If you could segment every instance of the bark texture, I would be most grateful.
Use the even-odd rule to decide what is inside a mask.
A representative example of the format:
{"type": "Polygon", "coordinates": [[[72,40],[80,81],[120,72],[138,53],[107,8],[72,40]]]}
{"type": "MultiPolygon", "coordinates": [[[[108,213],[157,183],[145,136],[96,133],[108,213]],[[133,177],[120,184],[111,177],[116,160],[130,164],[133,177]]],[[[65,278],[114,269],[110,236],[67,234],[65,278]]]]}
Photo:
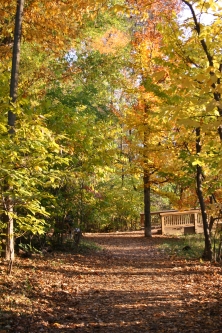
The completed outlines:
{"type": "Polygon", "coordinates": [[[152,237],[151,228],[151,224],[150,199],[150,188],[149,175],[144,172],[144,179],[143,177],[144,183],[144,220],[145,226],[144,224],[145,233],[145,237],[152,237]]]}
{"type": "MultiPolygon", "coordinates": [[[[197,165],[196,172],[197,195],[198,196],[201,212],[202,217],[203,225],[205,240],[205,247],[203,255],[203,258],[208,260],[212,260],[213,256],[211,240],[209,225],[208,217],[207,214],[203,195],[202,186],[203,178],[203,174],[202,169],[200,165],[197,165]]],[[[200,132],[200,128],[196,128],[196,152],[198,155],[201,151],[200,132]]]]}
{"type": "MultiPolygon", "coordinates": [[[[17,0],[17,5],[15,19],[14,39],[12,61],[12,65],[10,85],[10,101],[14,104],[17,100],[18,85],[19,73],[20,51],[21,38],[22,34],[22,20],[24,5],[25,0],[17,0]]],[[[3,251],[2,253],[3,257],[11,262],[14,260],[14,239],[13,234],[14,230],[13,211],[14,211],[12,195],[9,194],[13,192],[13,189],[6,181],[5,186],[5,191],[7,194],[4,198],[4,206],[3,221],[5,225],[3,244],[3,251]]],[[[14,134],[14,130],[16,118],[16,115],[9,109],[8,116],[9,134],[12,135],[14,134]]],[[[11,270],[11,264],[10,265],[10,272],[11,270]]]]}

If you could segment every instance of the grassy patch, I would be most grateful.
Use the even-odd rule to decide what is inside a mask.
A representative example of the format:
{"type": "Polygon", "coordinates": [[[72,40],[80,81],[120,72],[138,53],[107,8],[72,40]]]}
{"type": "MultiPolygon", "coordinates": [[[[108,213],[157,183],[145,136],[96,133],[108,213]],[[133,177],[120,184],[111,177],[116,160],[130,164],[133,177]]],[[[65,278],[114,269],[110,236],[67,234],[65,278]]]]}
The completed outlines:
{"type": "Polygon", "coordinates": [[[88,254],[98,252],[102,250],[102,248],[98,245],[92,241],[88,240],[87,240],[83,237],[82,236],[78,244],[76,243],[71,239],[72,240],[67,240],[64,244],[60,245],[55,245],[53,248],[53,250],[62,252],[66,253],[68,252],[72,253],[88,254]]]}
{"type": "Polygon", "coordinates": [[[163,243],[159,246],[160,251],[163,251],[168,254],[173,256],[175,255],[182,258],[191,259],[201,258],[204,248],[204,235],[200,234],[195,234],[197,235],[187,235],[174,237],[165,239],[163,243]]]}
{"type": "Polygon", "coordinates": [[[102,250],[102,248],[100,246],[93,242],[92,241],[86,240],[83,238],[80,242],[78,246],[78,253],[82,253],[86,254],[89,253],[98,252],[102,250]]]}

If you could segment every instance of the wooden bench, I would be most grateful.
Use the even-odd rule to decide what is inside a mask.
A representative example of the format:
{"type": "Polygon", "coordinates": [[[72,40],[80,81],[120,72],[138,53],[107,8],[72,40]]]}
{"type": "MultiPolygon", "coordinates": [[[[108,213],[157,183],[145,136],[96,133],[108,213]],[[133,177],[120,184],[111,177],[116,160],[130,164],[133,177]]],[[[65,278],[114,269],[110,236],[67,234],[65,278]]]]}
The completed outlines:
{"type": "Polygon", "coordinates": [[[166,235],[181,234],[194,234],[203,233],[203,229],[201,213],[199,210],[192,210],[190,211],[184,211],[160,213],[162,234],[166,235]]]}
{"type": "MultiPolygon", "coordinates": [[[[152,227],[155,223],[155,226],[159,224],[159,229],[161,229],[161,234],[167,235],[182,234],[186,234],[203,233],[202,219],[200,210],[179,211],[171,210],[168,211],[157,211],[151,213],[152,227]]],[[[141,213],[140,216],[141,227],[144,227],[144,213],[141,213]]]]}

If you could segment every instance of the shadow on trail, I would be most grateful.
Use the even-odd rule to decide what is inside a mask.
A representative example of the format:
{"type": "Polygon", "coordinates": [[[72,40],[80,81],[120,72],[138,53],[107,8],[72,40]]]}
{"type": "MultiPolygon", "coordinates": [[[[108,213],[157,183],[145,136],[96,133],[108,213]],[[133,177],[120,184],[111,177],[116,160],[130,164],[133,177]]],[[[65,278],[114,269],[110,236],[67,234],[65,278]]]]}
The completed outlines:
{"type": "MultiPolygon", "coordinates": [[[[173,276],[184,274],[190,274],[201,275],[205,272],[205,268],[200,266],[198,270],[196,268],[197,262],[193,261],[181,263],[173,262],[163,259],[143,259],[137,260],[133,258],[115,256],[105,253],[99,253],[95,255],[88,255],[84,256],[70,255],[67,260],[65,255],[57,252],[55,256],[42,259],[41,271],[50,274],[61,274],[65,276],[69,276],[75,278],[75,276],[100,276],[117,275],[128,276],[129,274],[132,276],[141,275],[147,276],[156,277],[159,272],[164,275],[173,276]]],[[[19,264],[19,269],[30,270],[37,270],[36,275],[38,276],[39,269],[37,268],[35,259],[30,259],[24,264],[19,264]]]]}
{"type": "MultiPolygon", "coordinates": [[[[119,291],[107,291],[94,289],[88,292],[77,295],[67,293],[63,291],[46,294],[42,294],[39,300],[39,309],[33,309],[32,315],[26,315],[21,312],[20,316],[12,313],[15,317],[13,322],[16,322],[15,326],[11,325],[9,332],[24,333],[48,332],[52,333],[73,332],[101,332],[105,333],[110,332],[128,333],[135,332],[191,332],[221,332],[221,323],[219,319],[220,309],[218,303],[210,304],[206,302],[199,303],[197,299],[192,301],[192,295],[175,292],[169,294],[167,291],[147,291],[138,293],[131,290],[119,291]],[[26,325],[24,328],[24,319],[26,325]]],[[[31,302],[38,296],[30,295],[31,302]]]]}
{"type": "Polygon", "coordinates": [[[190,263],[184,262],[174,263],[159,254],[154,245],[163,242],[162,238],[146,239],[139,235],[128,235],[94,235],[88,238],[99,244],[104,244],[105,250],[91,255],[77,255],[57,253],[44,258],[21,260],[17,268],[24,272],[24,280],[18,280],[14,283],[12,279],[4,285],[5,289],[2,293],[3,298],[8,293],[7,299],[9,310],[0,312],[0,328],[6,333],[70,333],[74,332],[129,333],[169,332],[174,333],[221,333],[221,323],[222,309],[220,284],[218,281],[218,293],[212,294],[212,289],[206,290],[199,288],[198,283],[203,283],[204,266],[195,267],[196,263],[190,263]],[[23,301],[17,303],[13,300],[15,295],[21,296],[23,301]],[[149,251],[154,254],[152,258],[149,257],[149,251]]]}

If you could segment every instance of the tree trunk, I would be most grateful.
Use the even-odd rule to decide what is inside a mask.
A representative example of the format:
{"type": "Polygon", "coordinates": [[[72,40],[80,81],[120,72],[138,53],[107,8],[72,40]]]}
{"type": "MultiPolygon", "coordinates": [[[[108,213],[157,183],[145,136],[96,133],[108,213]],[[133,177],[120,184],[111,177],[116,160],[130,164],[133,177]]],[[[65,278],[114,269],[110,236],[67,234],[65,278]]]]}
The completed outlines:
{"type": "MultiPolygon", "coordinates": [[[[13,103],[16,102],[17,98],[18,85],[19,73],[20,53],[20,49],[22,32],[22,19],[24,7],[24,4],[25,0],[17,0],[17,5],[15,21],[14,38],[13,50],[12,61],[11,77],[10,84],[10,98],[13,103]]],[[[9,111],[8,114],[8,125],[12,128],[15,126],[15,122],[16,118],[15,114],[11,111],[9,111]]]]}
{"type": "Polygon", "coordinates": [[[151,224],[150,199],[150,182],[149,175],[145,170],[144,173],[144,179],[143,177],[144,185],[144,221],[145,237],[152,237],[151,228],[151,224]]]}
{"type": "MultiPolygon", "coordinates": [[[[24,0],[17,0],[17,6],[15,20],[14,39],[12,61],[12,65],[10,85],[10,99],[12,103],[15,103],[17,99],[18,82],[19,72],[20,50],[21,39],[22,19],[23,12],[24,6],[24,0]]],[[[12,213],[13,215],[13,200],[11,196],[7,194],[4,199],[4,206],[3,221],[5,226],[4,233],[3,246],[3,250],[2,254],[5,259],[10,260],[11,264],[14,259],[14,239],[13,235],[14,229],[12,213]]],[[[8,114],[9,135],[14,135],[14,130],[16,115],[10,110],[8,114]]],[[[5,188],[5,192],[9,193],[13,190],[6,181],[5,188]]],[[[11,266],[10,269],[11,272],[11,266]]]]}
{"type": "Polygon", "coordinates": [[[149,110],[149,105],[145,105],[144,114],[144,143],[143,141],[144,147],[144,152],[143,156],[144,164],[144,168],[143,172],[144,172],[143,178],[144,194],[144,225],[145,237],[152,237],[151,230],[151,219],[150,204],[151,200],[150,195],[150,174],[148,165],[149,155],[148,157],[149,137],[149,129],[147,126],[147,121],[149,110]]]}
{"type": "Polygon", "coordinates": [[[3,231],[3,252],[2,252],[5,259],[11,261],[15,260],[14,259],[14,245],[13,226],[13,219],[10,214],[11,213],[13,212],[13,205],[9,203],[11,202],[10,198],[5,198],[5,200],[4,204],[7,210],[7,213],[4,213],[3,216],[3,224],[6,226],[3,231]],[[8,202],[5,201],[7,200],[8,202]]]}
{"type": "MultiPolygon", "coordinates": [[[[201,209],[204,230],[205,240],[205,248],[203,256],[207,259],[212,260],[212,255],[213,257],[209,225],[208,218],[206,212],[203,196],[202,189],[202,180],[203,176],[202,172],[201,167],[197,165],[197,173],[196,177],[197,183],[197,193],[201,209]]],[[[214,58],[213,54],[208,46],[204,37],[203,37],[199,38],[200,44],[208,62],[209,68],[214,68],[215,64],[214,63],[214,58]]],[[[191,12],[193,19],[194,27],[199,37],[201,36],[201,25],[195,12],[195,8],[193,4],[186,0],[181,1],[188,6],[191,12]]],[[[221,97],[221,93],[216,90],[218,84],[218,87],[221,83],[221,78],[218,77],[217,82],[213,82],[211,86],[213,89],[213,96],[218,105],[218,110],[221,117],[222,115],[222,109],[220,105],[221,97]]],[[[196,133],[197,138],[196,145],[196,151],[198,154],[201,150],[200,137],[200,128],[196,128],[196,133]]],[[[222,128],[221,124],[218,128],[218,133],[221,141],[222,139],[222,128]]],[[[222,73],[222,63],[220,63],[218,69],[215,66],[215,70],[218,70],[222,73]]],[[[214,76],[215,74],[213,69],[209,74],[214,76]]],[[[213,220],[211,218],[211,224],[213,224],[213,220]]]]}
{"type": "MultiPolygon", "coordinates": [[[[202,188],[203,176],[203,174],[202,169],[200,165],[197,165],[196,172],[197,193],[200,205],[201,213],[202,217],[203,225],[205,240],[205,247],[203,255],[203,258],[211,261],[213,257],[212,247],[210,234],[208,218],[205,205],[202,188]]],[[[201,151],[200,132],[200,128],[196,128],[196,151],[198,155],[201,151]]]]}

